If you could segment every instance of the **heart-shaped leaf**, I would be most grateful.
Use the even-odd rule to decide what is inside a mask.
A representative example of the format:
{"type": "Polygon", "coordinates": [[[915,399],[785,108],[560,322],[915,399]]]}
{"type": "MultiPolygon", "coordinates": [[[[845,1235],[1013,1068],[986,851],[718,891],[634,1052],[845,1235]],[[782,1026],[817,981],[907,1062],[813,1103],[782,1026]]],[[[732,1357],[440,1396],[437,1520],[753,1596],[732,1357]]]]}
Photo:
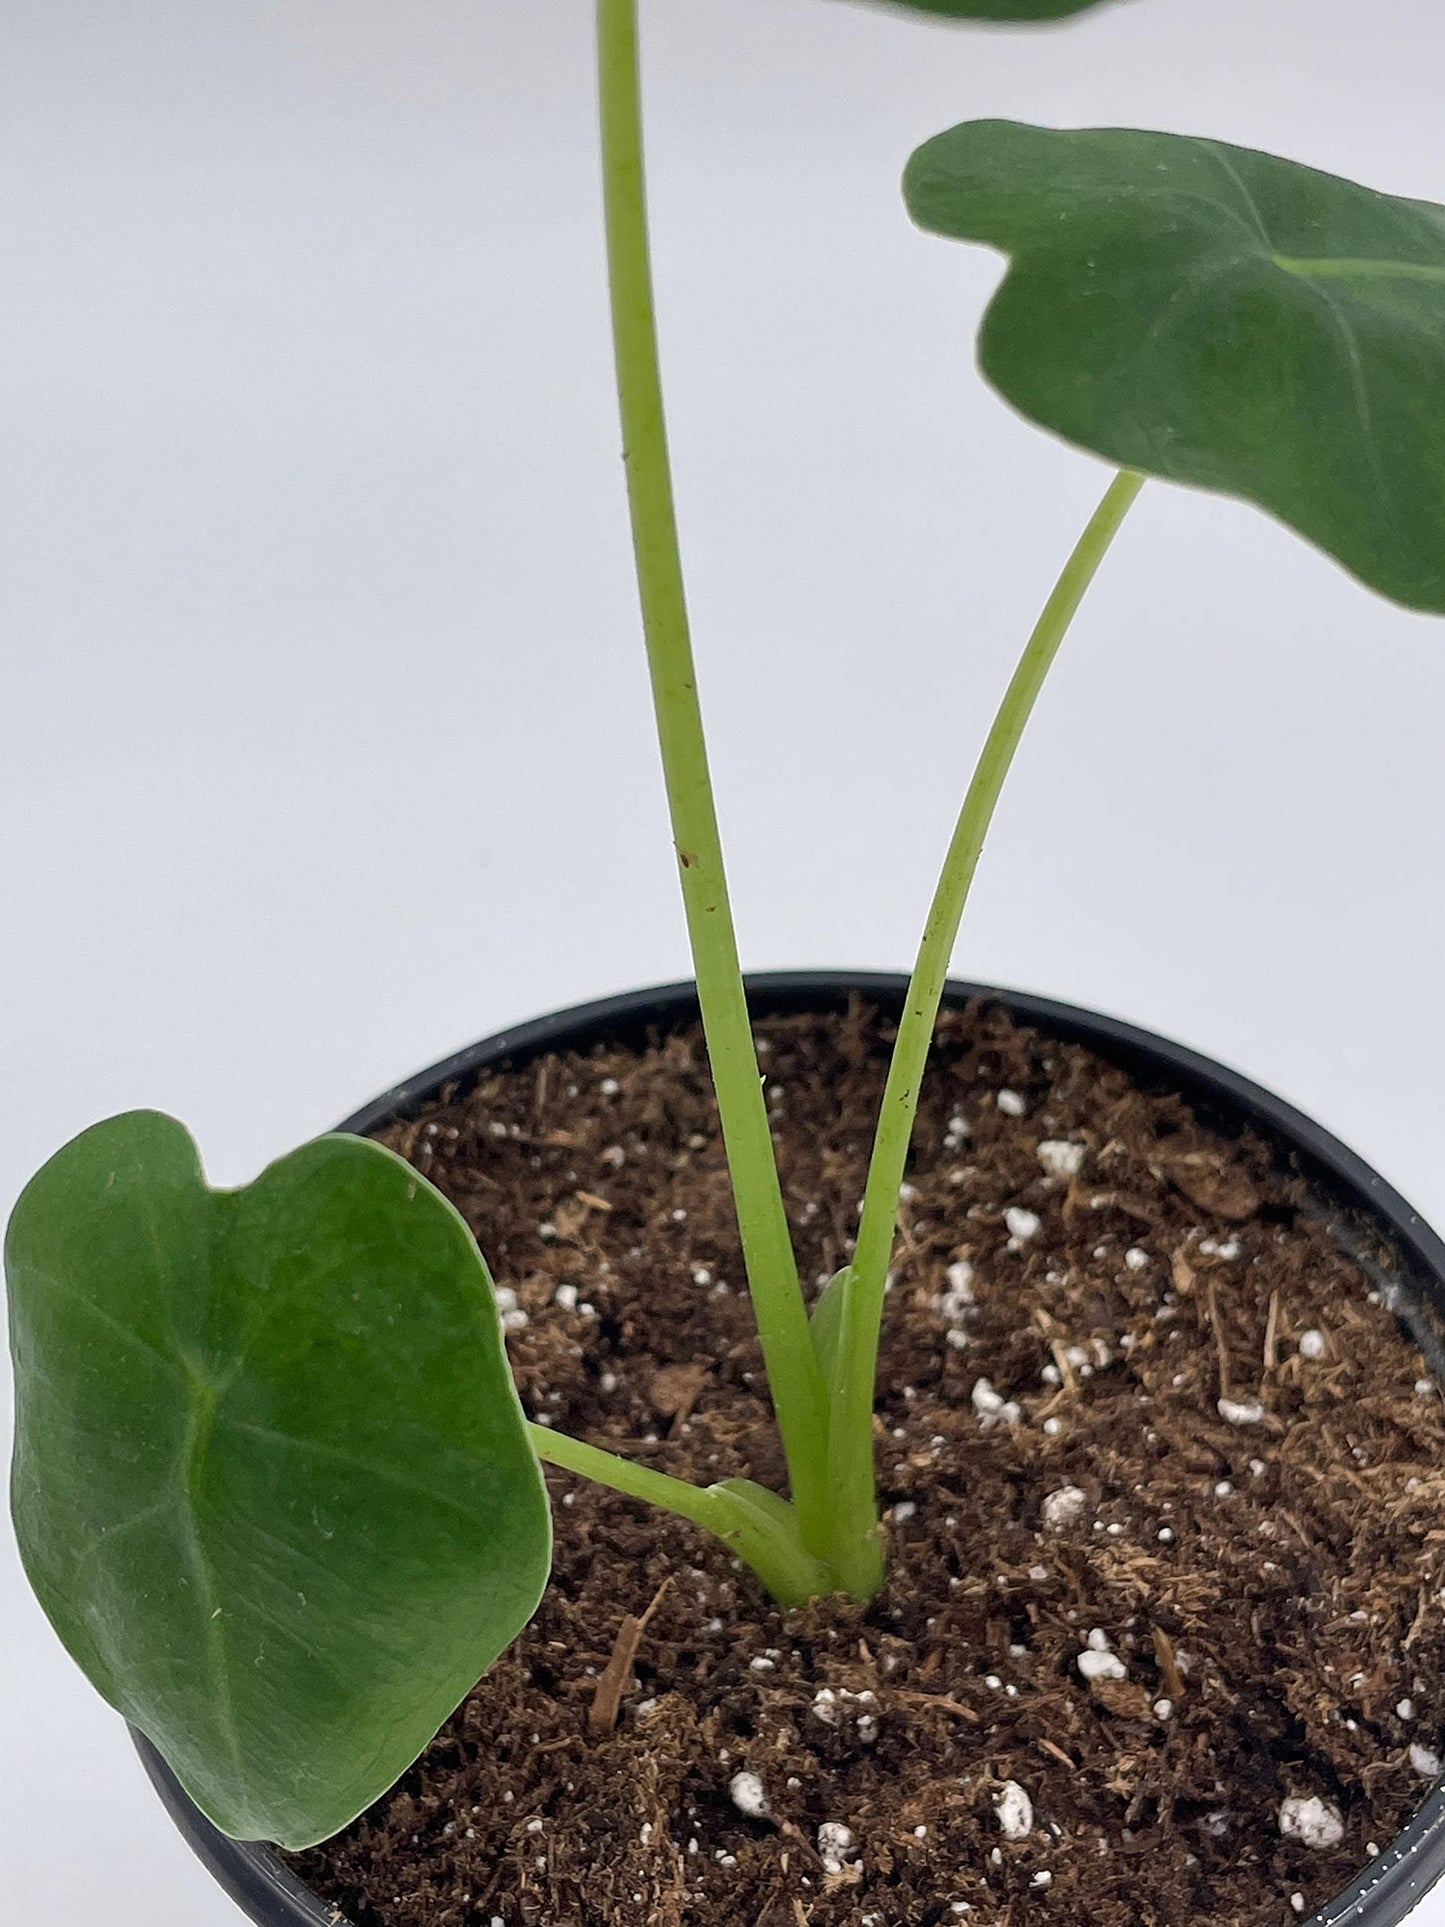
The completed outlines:
{"type": "Polygon", "coordinates": [[[996,22],[1033,23],[1052,21],[1076,15],[1103,4],[1108,4],[1110,0],[886,0],[888,4],[900,9],[950,17],[996,22]]]}
{"type": "Polygon", "coordinates": [[[535,1609],[550,1565],[550,1523],[544,1485],[506,1364],[489,1276],[465,1224],[448,1202],[392,1152],[357,1138],[327,1136],[285,1157],[240,1191],[209,1190],[192,1139],[174,1119],[141,1111],[93,1127],[60,1151],[24,1190],[8,1230],[5,1255],[18,1392],[13,1509],[26,1570],[61,1639],[105,1697],[158,1745],[197,1804],[227,1833],[301,1847],[336,1832],[397,1778],[535,1609]]]}
{"type": "Polygon", "coordinates": [[[925,228],[1000,248],[1012,264],[983,321],[979,358],[986,377],[1026,416],[1114,463],[1254,501],[1320,546],[1366,583],[1407,606],[1445,613],[1445,208],[1390,196],[1278,158],[1208,140],[1129,130],[1057,131],[1004,122],[971,122],[929,141],[910,161],[904,188],[912,215],[925,228]]]}

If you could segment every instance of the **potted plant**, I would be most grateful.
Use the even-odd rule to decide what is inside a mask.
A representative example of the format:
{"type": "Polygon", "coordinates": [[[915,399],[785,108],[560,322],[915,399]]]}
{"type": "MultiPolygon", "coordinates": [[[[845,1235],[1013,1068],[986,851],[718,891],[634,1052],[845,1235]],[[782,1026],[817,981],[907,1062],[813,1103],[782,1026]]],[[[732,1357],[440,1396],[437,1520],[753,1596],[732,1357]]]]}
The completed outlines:
{"type": "MultiPolygon", "coordinates": [[[[1130,1030],[1026,999],[945,997],[947,967],[980,848],[1018,739],[1076,608],[1147,475],[1253,500],[1401,604],[1445,611],[1433,396],[1445,367],[1442,212],[1208,139],[973,121],[924,145],[905,180],[915,220],[1009,256],[979,341],[982,371],[1023,414],[1119,466],[1028,642],[968,790],[909,982],[744,983],[736,955],[687,628],[657,366],[643,186],[635,0],[598,0],[599,80],[617,371],[643,623],[697,987],[492,1041],[230,1193],[210,1190],[184,1128],[152,1112],[107,1120],[56,1153],[16,1206],[5,1248],[17,1382],[16,1525],[34,1587],[73,1656],[138,1730],[185,1826],[258,1920],[331,1919],[319,1892],[381,1921],[796,1918],[883,1926],[1051,1905],[1285,1919],[1328,1899],[1385,1927],[1443,1865],[1438,1803],[1408,1815],[1438,1769],[1411,1682],[1431,1675],[1435,1405],[1417,1391],[1443,1257],[1412,1213],[1324,1134],[1240,1080],[1130,1030]],[[604,1450],[603,1402],[632,1374],[666,1432],[604,1450]],[[544,1465],[579,1529],[533,1639],[554,1550],[544,1465]],[[702,1259],[724,1180],[742,1268],[730,1282],[702,1259]],[[891,1281],[902,1375],[878,1352],[891,1281]],[[640,1190],[622,1180],[651,1147],[667,1171],[640,1190]],[[1307,1505],[1280,1478],[1302,1459],[1320,1479],[1307,1505]],[[418,1773],[412,1766],[482,1674],[487,1678],[418,1773]],[[717,1349],[679,1360],[652,1323],[717,1349]],[[830,1258],[815,1289],[800,1284],[799,1251],[830,1258]],[[688,1018],[699,1013],[719,1128],[688,1018]],[[872,1148],[848,1143],[876,1097],[872,1148]],[[1239,1673],[1222,1653],[1241,1606],[1239,1673]],[[477,1727],[510,1694],[512,1727],[477,1727]],[[408,1888],[408,1843],[430,1870],[408,1888]],[[666,1630],[667,1668],[641,1655],[666,1630]],[[633,1241],[601,1256],[614,1220],[633,1241]]],[[[918,0],[912,10],[1020,23],[1088,12],[1097,0],[918,0]]]]}

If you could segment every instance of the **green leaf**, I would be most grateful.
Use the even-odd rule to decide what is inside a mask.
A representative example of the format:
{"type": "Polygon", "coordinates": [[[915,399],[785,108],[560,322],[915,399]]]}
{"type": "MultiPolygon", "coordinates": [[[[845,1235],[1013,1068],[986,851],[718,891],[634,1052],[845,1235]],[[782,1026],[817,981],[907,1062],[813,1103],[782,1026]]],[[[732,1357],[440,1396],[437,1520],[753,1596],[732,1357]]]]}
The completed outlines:
{"type": "Polygon", "coordinates": [[[1052,21],[1076,15],[1102,4],[1107,4],[1109,0],[886,0],[898,9],[951,17],[995,22],[1032,23],[1052,21]]]}
{"type": "Polygon", "coordinates": [[[830,1591],[829,1576],[802,1543],[796,1508],[776,1493],[746,1478],[728,1478],[708,1488],[708,1496],[720,1502],[721,1512],[713,1528],[751,1567],[783,1607],[799,1606],[830,1591]]]}
{"type": "Polygon", "coordinates": [[[1000,248],[1012,263],[983,320],[979,357],[984,374],[1025,416],[1118,465],[1251,500],[1306,536],[1366,583],[1409,607],[1445,613],[1445,208],[1386,195],[1291,162],[1209,140],[1126,130],[1057,131],[1004,122],[971,122],[935,138],[913,155],[904,186],[912,216],[926,229],[1000,248]]]}
{"type": "Polygon", "coordinates": [[[831,1386],[832,1375],[846,1310],[848,1288],[852,1278],[852,1268],[846,1265],[828,1279],[812,1308],[810,1320],[814,1346],[825,1382],[831,1386]]]}
{"type": "Polygon", "coordinates": [[[26,1570],[61,1639],[105,1697],[158,1745],[197,1804],[227,1833],[305,1847],[341,1828],[397,1778],[535,1609],[550,1566],[550,1524],[544,1485],[506,1364],[489,1276],[465,1224],[447,1201],[392,1152],[354,1137],[327,1136],[281,1159],[243,1190],[209,1190],[192,1139],[174,1119],[140,1111],[94,1126],[61,1150],[26,1187],[8,1229],[5,1258],[18,1392],[13,1511],[26,1570]]]}

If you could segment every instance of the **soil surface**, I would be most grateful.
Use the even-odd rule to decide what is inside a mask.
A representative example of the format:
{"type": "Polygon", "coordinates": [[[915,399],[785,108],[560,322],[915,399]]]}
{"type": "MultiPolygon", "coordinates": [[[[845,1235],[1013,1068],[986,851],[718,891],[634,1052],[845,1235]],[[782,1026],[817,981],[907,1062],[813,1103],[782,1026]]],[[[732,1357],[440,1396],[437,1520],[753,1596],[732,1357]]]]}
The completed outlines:
{"type": "MultiPolygon", "coordinates": [[[[359,1927],[1043,1927],[1283,1927],[1324,1903],[1404,1822],[1429,1788],[1444,1720],[1445,1407],[1384,1299],[1256,1143],[1211,1136],[1177,1097],[1148,1095],[1099,1059],[980,1009],[944,1017],[920,1112],[886,1330],[876,1441],[892,1558],[888,1587],[868,1608],[832,1602],[784,1614],[701,1532],[562,1474],[553,1474],[556,1574],[539,1614],[403,1781],[348,1831],[294,1864],[359,1927]]],[[[687,1032],[640,1055],[607,1049],[495,1075],[386,1135],[466,1212],[502,1288],[510,1354],[530,1413],[683,1477],[781,1479],[700,1036],[687,1032]]],[[[846,1262],[886,1060],[887,1024],[861,1007],[845,1019],[779,1019],[758,1027],[789,1208],[809,1289],[846,1262]]]]}

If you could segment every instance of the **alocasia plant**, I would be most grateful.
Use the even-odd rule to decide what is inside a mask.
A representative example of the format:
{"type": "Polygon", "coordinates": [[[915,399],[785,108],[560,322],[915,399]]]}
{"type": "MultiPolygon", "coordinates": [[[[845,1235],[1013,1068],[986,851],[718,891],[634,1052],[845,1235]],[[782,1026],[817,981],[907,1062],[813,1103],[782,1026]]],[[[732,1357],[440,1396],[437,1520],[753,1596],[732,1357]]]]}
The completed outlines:
{"type": "MultiPolygon", "coordinates": [[[[723,1539],[787,1605],[836,1590],[866,1599],[885,1578],[871,1448],[875,1363],[899,1191],[945,973],[984,837],[1021,732],[1078,604],[1147,475],[1253,500],[1399,603],[1445,613],[1445,454],[1437,431],[1445,382],[1445,212],[1217,142],[1121,130],[1062,132],[981,120],[930,140],[907,169],[908,207],[922,226],[1002,250],[1010,265],[981,330],[982,371],[1025,416],[1121,466],[1050,596],[999,708],[950,842],[900,1023],[852,1258],[810,1309],[799,1284],[740,975],[692,660],[658,370],[643,174],[636,0],[597,0],[603,173],[618,388],[643,624],[677,860],[746,1267],[789,1475],[787,1496],[740,1480],[700,1489],[526,1421],[509,1379],[487,1267],[457,1213],[417,1173],[377,1146],[333,1136],[289,1154],[240,1192],[211,1191],[183,1127],[147,1111],[100,1123],[55,1155],[19,1199],[5,1245],[18,1399],[13,1509],[26,1566],[57,1631],[102,1693],[158,1744],[197,1803],[224,1829],[306,1846],[340,1828],[393,1781],[537,1606],[551,1556],[542,1460],[679,1514],[723,1539]]],[[[1106,0],[892,0],[895,11],[1021,25],[1088,13],[1106,0]]]]}

